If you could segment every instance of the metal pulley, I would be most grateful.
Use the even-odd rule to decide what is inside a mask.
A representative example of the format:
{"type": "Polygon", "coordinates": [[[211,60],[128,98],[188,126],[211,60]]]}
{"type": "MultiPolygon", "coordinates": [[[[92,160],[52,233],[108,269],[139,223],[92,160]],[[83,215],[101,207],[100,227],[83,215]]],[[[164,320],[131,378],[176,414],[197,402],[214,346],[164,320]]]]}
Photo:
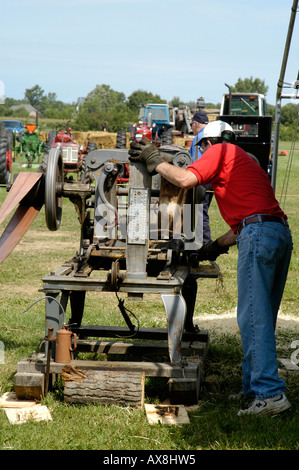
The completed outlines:
{"type": "Polygon", "coordinates": [[[51,149],[49,153],[45,185],[45,210],[46,224],[49,230],[54,231],[58,230],[61,222],[62,210],[62,201],[63,167],[63,163],[61,151],[61,148],[57,147],[51,149]]]}
{"type": "Polygon", "coordinates": [[[173,165],[178,167],[187,168],[192,162],[192,158],[189,152],[183,150],[176,153],[173,158],[173,165]]]}

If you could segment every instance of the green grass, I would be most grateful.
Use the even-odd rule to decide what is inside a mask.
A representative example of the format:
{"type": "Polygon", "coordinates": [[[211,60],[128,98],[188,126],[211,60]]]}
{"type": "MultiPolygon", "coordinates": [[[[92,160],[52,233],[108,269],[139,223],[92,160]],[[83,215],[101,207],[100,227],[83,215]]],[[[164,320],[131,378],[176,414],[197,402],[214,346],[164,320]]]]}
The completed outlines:
{"type": "MultiPolygon", "coordinates": [[[[10,425],[4,411],[0,409],[0,449],[29,450],[195,450],[203,449],[208,450],[298,450],[298,373],[282,372],[288,387],[288,396],[293,406],[291,410],[276,418],[247,416],[237,417],[239,404],[229,401],[229,394],[240,391],[242,378],[241,367],[242,353],[238,336],[220,333],[215,327],[210,330],[211,343],[206,361],[198,409],[189,414],[191,424],[180,426],[149,425],[144,410],[100,405],[66,405],[60,398],[59,389],[51,391],[43,402],[47,405],[53,418],[52,422],[30,422],[20,425],[10,425]]],[[[64,200],[61,229],[53,233],[47,231],[43,209],[17,247],[0,267],[0,340],[5,344],[5,363],[0,365],[0,394],[13,389],[13,379],[18,361],[37,350],[44,335],[44,301],[39,302],[24,312],[31,305],[42,296],[42,277],[74,255],[79,245],[79,226],[74,208],[68,200],[64,200]]],[[[223,274],[223,285],[211,279],[199,280],[199,291],[195,312],[197,318],[204,314],[222,314],[235,308],[237,296],[236,277],[237,249],[232,247],[228,256],[222,256],[219,261],[223,274]]],[[[298,218],[299,178],[299,153],[297,149],[293,163],[287,195],[285,209],[289,217],[294,241],[294,250],[287,283],[281,309],[282,313],[298,318],[299,293],[298,284],[298,254],[299,222],[298,218]]],[[[87,296],[84,323],[124,325],[123,320],[117,308],[117,302],[115,294],[99,294],[87,296]]],[[[166,322],[164,309],[159,296],[151,295],[144,302],[134,303],[134,311],[143,326],[164,326],[166,322]]],[[[291,342],[299,338],[292,329],[280,329],[277,333],[278,357],[291,358],[291,342]]],[[[160,400],[167,391],[164,381],[147,380],[146,391],[148,400],[160,400]]],[[[214,238],[227,231],[214,200],[210,210],[211,225],[214,238]]],[[[279,200],[288,157],[279,157],[276,195],[279,200]]],[[[7,194],[4,188],[0,188],[0,204],[7,194]]],[[[280,149],[289,150],[291,144],[283,143],[280,149]]],[[[14,165],[14,172],[20,171],[17,161],[14,165]]],[[[0,228],[4,229],[6,221],[0,228]]]]}

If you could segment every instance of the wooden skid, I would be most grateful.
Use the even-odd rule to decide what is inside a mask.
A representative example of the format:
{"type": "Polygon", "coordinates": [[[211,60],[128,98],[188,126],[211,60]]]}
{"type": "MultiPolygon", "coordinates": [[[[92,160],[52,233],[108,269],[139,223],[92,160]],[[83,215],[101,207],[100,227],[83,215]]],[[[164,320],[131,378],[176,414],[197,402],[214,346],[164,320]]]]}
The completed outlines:
{"type": "Polygon", "coordinates": [[[42,207],[42,202],[38,201],[34,201],[34,205],[25,204],[23,200],[25,196],[29,194],[32,189],[43,175],[40,173],[29,173],[20,173],[17,177],[0,209],[0,225],[12,210],[20,203],[13,216],[3,232],[0,239],[0,264],[3,262],[15,247],[27,231],[42,207]]]}
{"type": "Polygon", "coordinates": [[[42,175],[41,173],[23,172],[24,173],[19,173],[6,198],[1,206],[0,213],[0,225],[10,213],[22,200],[39,180],[42,175]]]}

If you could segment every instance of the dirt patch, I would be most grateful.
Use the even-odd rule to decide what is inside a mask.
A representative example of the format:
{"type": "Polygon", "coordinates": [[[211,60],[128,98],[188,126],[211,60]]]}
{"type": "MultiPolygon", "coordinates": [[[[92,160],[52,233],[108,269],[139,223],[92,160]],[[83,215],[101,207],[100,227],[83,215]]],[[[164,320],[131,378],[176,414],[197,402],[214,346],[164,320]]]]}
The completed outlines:
{"type": "MultiPolygon", "coordinates": [[[[239,330],[237,322],[237,318],[236,309],[232,310],[232,311],[217,315],[213,314],[202,315],[198,316],[194,316],[194,324],[198,325],[199,329],[205,329],[210,331],[214,330],[216,333],[231,334],[235,335],[240,336],[239,330]]],[[[284,329],[292,330],[297,333],[299,330],[299,318],[288,315],[286,315],[281,312],[279,312],[277,324],[277,330],[284,329]]]]}

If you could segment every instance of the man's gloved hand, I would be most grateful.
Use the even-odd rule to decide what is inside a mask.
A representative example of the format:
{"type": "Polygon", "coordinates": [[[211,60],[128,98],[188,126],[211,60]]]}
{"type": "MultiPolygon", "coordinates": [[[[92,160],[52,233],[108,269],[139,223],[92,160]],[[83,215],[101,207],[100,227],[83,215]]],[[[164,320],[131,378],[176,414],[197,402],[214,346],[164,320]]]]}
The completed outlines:
{"type": "Polygon", "coordinates": [[[157,148],[154,144],[146,142],[142,140],[140,142],[132,141],[130,145],[130,148],[128,152],[130,156],[129,160],[133,162],[140,162],[145,164],[147,170],[150,174],[154,173],[157,165],[163,162],[163,160],[157,148]]]}
{"type": "Polygon", "coordinates": [[[226,253],[228,253],[228,247],[220,246],[217,240],[213,241],[215,242],[209,242],[203,245],[197,252],[197,256],[196,256],[198,261],[205,261],[203,260],[215,261],[217,257],[221,254],[226,253]]]}

